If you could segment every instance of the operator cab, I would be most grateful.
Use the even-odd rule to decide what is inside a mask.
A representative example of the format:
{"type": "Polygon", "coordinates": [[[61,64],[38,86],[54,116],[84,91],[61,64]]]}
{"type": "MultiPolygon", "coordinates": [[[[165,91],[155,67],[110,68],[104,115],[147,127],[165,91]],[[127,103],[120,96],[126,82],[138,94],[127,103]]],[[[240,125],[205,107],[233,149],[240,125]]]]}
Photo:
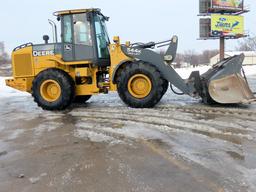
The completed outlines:
{"type": "Polygon", "coordinates": [[[61,36],[62,42],[61,49],[63,60],[67,62],[76,61],[91,61],[95,64],[101,67],[110,65],[110,56],[108,47],[110,43],[109,37],[106,28],[105,21],[108,21],[108,18],[101,13],[99,9],[83,9],[81,10],[71,10],[55,12],[54,14],[61,22],[61,36]]]}

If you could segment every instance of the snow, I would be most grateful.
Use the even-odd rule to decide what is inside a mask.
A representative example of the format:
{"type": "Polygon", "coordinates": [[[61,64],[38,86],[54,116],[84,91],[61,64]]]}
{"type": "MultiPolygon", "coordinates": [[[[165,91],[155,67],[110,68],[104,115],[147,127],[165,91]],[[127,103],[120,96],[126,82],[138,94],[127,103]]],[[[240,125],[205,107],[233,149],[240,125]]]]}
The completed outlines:
{"type": "Polygon", "coordinates": [[[8,137],[7,136],[8,140],[13,140],[19,137],[19,135],[20,135],[25,132],[24,131],[23,129],[16,129],[14,132],[13,129],[11,133],[8,137]]]}
{"type": "MultiPolygon", "coordinates": [[[[176,72],[184,79],[188,79],[190,75],[193,71],[199,71],[201,75],[202,74],[206,72],[210,69],[210,66],[201,66],[197,67],[193,68],[194,67],[183,68],[175,69],[176,72]]],[[[255,72],[256,74],[256,71],[255,72]]]]}
{"type": "Polygon", "coordinates": [[[246,76],[249,76],[256,75],[256,65],[250,65],[252,66],[248,65],[243,67],[245,72],[246,76]]]}
{"type": "MultiPolygon", "coordinates": [[[[201,75],[202,74],[208,71],[211,67],[212,66],[201,66],[197,67],[194,68],[192,67],[185,68],[175,69],[178,74],[184,79],[185,79],[189,78],[190,74],[194,71],[199,71],[201,75]]],[[[245,65],[247,66],[243,66],[244,70],[246,75],[249,76],[256,75],[256,65],[245,65]]]]}
{"type": "Polygon", "coordinates": [[[109,136],[105,135],[101,133],[94,133],[96,132],[80,129],[79,129],[75,131],[74,136],[79,138],[81,139],[83,139],[87,140],[88,139],[93,142],[100,142],[98,143],[105,142],[110,142],[114,140],[115,140],[115,139],[109,136]]]}
{"type": "MultiPolygon", "coordinates": [[[[8,79],[5,77],[0,77],[0,98],[7,97],[27,96],[29,95],[28,93],[19,91],[9,87],[5,85],[5,79],[8,79]]],[[[188,79],[192,71],[199,71],[201,75],[202,74],[206,72],[206,71],[210,69],[210,66],[199,66],[199,67],[192,68],[194,67],[185,68],[175,69],[178,74],[184,79],[188,79]]],[[[248,76],[256,75],[256,65],[251,65],[253,66],[244,66],[245,74],[248,76]]]]}

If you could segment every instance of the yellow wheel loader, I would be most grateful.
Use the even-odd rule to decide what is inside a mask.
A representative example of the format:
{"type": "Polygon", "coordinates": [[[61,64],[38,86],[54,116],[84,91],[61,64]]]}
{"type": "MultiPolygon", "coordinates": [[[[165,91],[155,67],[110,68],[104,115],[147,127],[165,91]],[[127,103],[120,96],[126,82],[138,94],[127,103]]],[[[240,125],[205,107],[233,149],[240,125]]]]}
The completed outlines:
{"type": "Polygon", "coordinates": [[[118,36],[114,37],[113,43],[110,43],[106,28],[105,22],[108,21],[108,17],[104,16],[99,9],[84,9],[82,10],[71,10],[55,12],[54,14],[61,23],[61,43],[57,39],[57,29],[56,25],[53,21],[49,21],[53,28],[54,36],[54,43],[49,43],[49,36],[44,36],[44,44],[35,44],[29,43],[16,47],[12,54],[12,58],[13,78],[5,80],[7,85],[16,89],[31,93],[36,103],[45,110],[62,110],[66,108],[73,102],[86,102],[92,96],[101,93],[107,93],[110,91],[117,91],[120,97],[124,103],[131,107],[138,108],[149,108],[155,106],[161,99],[168,89],[169,85],[174,86],[184,93],[193,97],[200,98],[206,103],[219,103],[223,104],[236,103],[250,103],[256,100],[245,79],[241,71],[244,56],[240,55],[229,58],[218,63],[211,69],[207,73],[200,75],[198,71],[193,72],[187,80],[182,79],[171,66],[175,58],[177,49],[178,39],[175,35],[171,40],[161,42],[135,43],[126,42],[125,44],[121,44],[118,36]],[[154,51],[155,47],[167,46],[166,54],[160,54],[154,51]]]}

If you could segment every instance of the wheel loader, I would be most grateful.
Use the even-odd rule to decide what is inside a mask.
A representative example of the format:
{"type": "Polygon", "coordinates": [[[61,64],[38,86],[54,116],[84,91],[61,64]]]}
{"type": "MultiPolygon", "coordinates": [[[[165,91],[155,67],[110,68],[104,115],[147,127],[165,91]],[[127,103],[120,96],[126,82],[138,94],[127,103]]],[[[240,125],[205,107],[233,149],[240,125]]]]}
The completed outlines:
{"type": "Polygon", "coordinates": [[[7,85],[18,90],[28,92],[33,96],[35,102],[42,108],[46,110],[62,110],[68,107],[74,102],[85,102],[89,100],[91,96],[101,93],[107,94],[110,91],[117,91],[122,101],[129,106],[135,108],[150,108],[155,106],[162,98],[170,85],[175,87],[183,93],[196,98],[201,98],[204,103],[218,103],[222,104],[245,103],[253,103],[256,99],[252,92],[242,71],[242,64],[244,59],[244,55],[238,55],[224,60],[216,64],[207,72],[200,75],[198,71],[192,72],[189,78],[185,80],[181,78],[172,67],[176,54],[178,42],[178,37],[174,36],[169,40],[160,42],[138,43],[125,42],[121,44],[119,37],[115,36],[112,43],[110,42],[106,27],[106,23],[109,18],[103,15],[100,9],[81,9],[77,10],[71,10],[59,11],[54,13],[61,25],[61,42],[57,41],[57,28],[55,22],[49,21],[53,28],[54,42],[49,44],[49,36],[45,35],[43,44],[36,44],[28,43],[17,47],[13,50],[12,57],[13,78],[5,80],[7,85]],[[157,53],[154,48],[167,46],[165,54],[157,53]]]}

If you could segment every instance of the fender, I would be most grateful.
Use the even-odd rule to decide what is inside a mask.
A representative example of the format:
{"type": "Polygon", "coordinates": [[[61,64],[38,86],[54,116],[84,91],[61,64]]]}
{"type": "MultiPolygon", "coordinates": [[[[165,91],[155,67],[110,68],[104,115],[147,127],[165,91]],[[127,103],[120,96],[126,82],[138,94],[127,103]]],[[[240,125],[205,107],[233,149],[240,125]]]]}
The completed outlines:
{"type": "Polygon", "coordinates": [[[113,71],[112,77],[112,81],[115,85],[116,83],[116,79],[117,73],[120,68],[122,68],[123,65],[124,67],[124,65],[132,62],[132,60],[130,60],[126,59],[128,60],[124,60],[117,65],[113,71]]]}

